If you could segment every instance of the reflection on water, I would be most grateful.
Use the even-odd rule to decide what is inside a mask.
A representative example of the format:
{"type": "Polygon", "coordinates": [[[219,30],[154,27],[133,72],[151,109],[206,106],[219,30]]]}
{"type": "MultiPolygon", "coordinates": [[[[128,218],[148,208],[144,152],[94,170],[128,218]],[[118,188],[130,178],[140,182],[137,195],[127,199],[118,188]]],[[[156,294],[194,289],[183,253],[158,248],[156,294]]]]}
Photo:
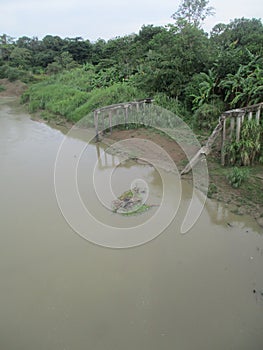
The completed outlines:
{"type": "MultiPolygon", "coordinates": [[[[0,298],[0,349],[43,349],[110,349],[144,350],[175,349],[214,349],[261,350],[263,345],[263,301],[261,295],[263,288],[263,238],[261,230],[250,217],[233,215],[223,204],[208,200],[206,207],[193,229],[187,235],[179,235],[178,227],[188,205],[192,190],[186,182],[182,184],[182,201],[175,219],[162,235],[149,243],[137,248],[120,250],[102,248],[80,238],[68,225],[61,214],[56,201],[53,183],[53,171],[57,150],[63,138],[62,133],[43,124],[31,121],[26,114],[16,112],[7,105],[0,104],[0,154],[1,172],[0,191],[1,195],[0,210],[1,223],[0,266],[1,289],[0,298]]],[[[112,174],[113,189],[118,194],[128,187],[133,176],[147,178],[154,200],[159,200],[162,190],[160,174],[148,165],[124,162],[112,174]]],[[[143,220],[144,215],[128,218],[113,214],[98,203],[88,200],[93,198],[89,188],[92,178],[88,177],[91,160],[97,159],[97,149],[94,144],[83,154],[79,166],[79,185],[82,198],[99,215],[117,224],[125,220],[143,220]]],[[[98,167],[110,167],[99,171],[108,172],[119,159],[107,154],[98,167]]],[[[81,131],[82,140],[74,140],[85,143],[85,133],[81,131]]],[[[173,182],[173,177],[169,174],[167,181],[173,182]]],[[[145,215],[152,215],[151,210],[145,215]]]]}

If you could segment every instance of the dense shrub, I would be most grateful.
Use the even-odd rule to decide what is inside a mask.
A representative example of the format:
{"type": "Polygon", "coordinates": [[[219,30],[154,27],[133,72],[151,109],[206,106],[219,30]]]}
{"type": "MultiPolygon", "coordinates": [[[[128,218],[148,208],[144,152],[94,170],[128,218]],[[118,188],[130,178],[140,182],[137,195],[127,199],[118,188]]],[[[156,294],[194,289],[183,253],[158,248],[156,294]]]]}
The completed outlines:
{"type": "Polygon", "coordinates": [[[229,164],[234,165],[245,165],[243,166],[253,165],[254,162],[262,161],[262,157],[263,151],[262,147],[263,135],[263,129],[262,125],[258,125],[258,123],[254,120],[247,120],[242,124],[240,136],[240,140],[238,141],[234,140],[228,144],[227,144],[226,148],[227,160],[229,164]]]}
{"type": "Polygon", "coordinates": [[[78,90],[64,85],[58,84],[52,84],[40,83],[35,85],[34,85],[29,89],[22,95],[22,103],[28,103],[29,108],[29,112],[35,112],[40,109],[49,111],[55,114],[61,115],[65,117],[69,120],[71,120],[73,112],[81,105],[86,102],[87,98],[87,93],[78,90]]]}
{"type": "Polygon", "coordinates": [[[227,174],[227,178],[229,182],[233,188],[239,188],[246,179],[247,181],[247,179],[249,175],[249,170],[247,169],[235,167],[231,169],[231,171],[227,174]]]}
{"type": "Polygon", "coordinates": [[[20,80],[26,83],[27,83],[34,80],[32,74],[24,70],[14,67],[7,65],[4,65],[0,66],[0,79],[6,78],[11,82],[18,80],[20,80]]]}
{"type": "Polygon", "coordinates": [[[194,126],[198,128],[199,129],[201,129],[209,131],[213,130],[213,129],[218,122],[219,117],[224,107],[223,103],[220,101],[216,101],[218,102],[210,103],[206,103],[202,105],[197,109],[195,111],[193,115],[193,119],[194,126]]]}
{"type": "Polygon", "coordinates": [[[117,103],[135,100],[145,97],[143,93],[125,83],[117,83],[109,87],[98,89],[94,89],[88,93],[80,90],[74,87],[67,86],[60,83],[51,83],[51,81],[47,81],[34,85],[23,94],[21,99],[22,103],[28,103],[29,112],[35,112],[38,110],[46,110],[55,114],[63,116],[72,121],[77,121],[97,108],[117,103]]]}
{"type": "Polygon", "coordinates": [[[99,89],[95,89],[87,95],[87,101],[73,112],[72,116],[72,120],[77,121],[94,110],[101,107],[113,104],[131,101],[136,100],[141,98],[145,98],[145,94],[135,88],[130,86],[125,83],[117,83],[109,87],[99,89]]]}

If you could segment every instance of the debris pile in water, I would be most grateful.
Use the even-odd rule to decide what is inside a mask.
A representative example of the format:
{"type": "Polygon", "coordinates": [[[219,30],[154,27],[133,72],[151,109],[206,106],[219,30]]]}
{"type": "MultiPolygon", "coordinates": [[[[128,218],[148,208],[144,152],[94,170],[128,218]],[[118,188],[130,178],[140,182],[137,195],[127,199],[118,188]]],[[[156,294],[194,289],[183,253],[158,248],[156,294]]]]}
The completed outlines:
{"type": "Polygon", "coordinates": [[[153,206],[145,203],[146,192],[145,189],[140,188],[136,186],[120,195],[117,199],[112,202],[113,212],[122,214],[127,215],[132,215],[142,213],[146,211],[153,206]]]}

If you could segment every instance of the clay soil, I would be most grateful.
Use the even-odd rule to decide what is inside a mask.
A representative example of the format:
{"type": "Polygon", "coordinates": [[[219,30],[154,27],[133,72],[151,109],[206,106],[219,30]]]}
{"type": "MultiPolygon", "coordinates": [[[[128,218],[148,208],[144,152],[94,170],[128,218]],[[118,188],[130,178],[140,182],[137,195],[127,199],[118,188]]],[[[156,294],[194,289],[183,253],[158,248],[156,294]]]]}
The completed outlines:
{"type": "Polygon", "coordinates": [[[27,85],[24,83],[20,81],[11,82],[6,79],[0,79],[0,86],[1,86],[5,87],[3,91],[0,91],[0,97],[18,97],[27,89],[27,85]]]}
{"type": "MultiPolygon", "coordinates": [[[[259,225],[263,227],[263,167],[259,166],[251,168],[249,178],[240,188],[236,189],[232,188],[226,177],[227,173],[232,169],[220,166],[220,155],[217,148],[215,149],[207,158],[209,173],[209,182],[210,182],[208,194],[209,197],[228,204],[231,211],[237,214],[242,215],[246,214],[250,215],[256,219],[259,225]]],[[[120,130],[116,129],[110,134],[104,135],[102,142],[111,145],[115,142],[128,139],[134,139],[135,144],[137,139],[145,139],[153,142],[158,145],[170,155],[180,172],[183,169],[187,162],[186,156],[180,146],[167,136],[159,133],[151,129],[145,129],[120,130]]],[[[143,150],[145,158],[149,159],[160,158],[157,152],[153,157],[152,148],[146,142],[143,150]]],[[[159,164],[165,169],[169,170],[165,159],[159,160],[159,164]]],[[[186,181],[192,181],[191,173],[183,176],[186,181]]],[[[138,147],[141,147],[139,142],[138,147]]]]}

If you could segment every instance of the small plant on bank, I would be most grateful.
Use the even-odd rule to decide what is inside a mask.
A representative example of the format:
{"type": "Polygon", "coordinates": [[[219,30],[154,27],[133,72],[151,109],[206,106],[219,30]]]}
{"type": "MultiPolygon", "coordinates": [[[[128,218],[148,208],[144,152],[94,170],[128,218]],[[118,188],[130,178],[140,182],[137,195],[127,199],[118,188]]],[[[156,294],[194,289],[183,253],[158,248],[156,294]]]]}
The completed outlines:
{"type": "Polygon", "coordinates": [[[213,183],[212,182],[209,186],[207,194],[208,198],[212,198],[214,194],[218,193],[218,191],[217,186],[213,183]]]}
{"type": "Polygon", "coordinates": [[[246,181],[249,176],[249,170],[236,167],[235,167],[231,169],[231,171],[226,175],[227,179],[232,187],[235,188],[239,188],[242,184],[245,180],[246,181]]]}

